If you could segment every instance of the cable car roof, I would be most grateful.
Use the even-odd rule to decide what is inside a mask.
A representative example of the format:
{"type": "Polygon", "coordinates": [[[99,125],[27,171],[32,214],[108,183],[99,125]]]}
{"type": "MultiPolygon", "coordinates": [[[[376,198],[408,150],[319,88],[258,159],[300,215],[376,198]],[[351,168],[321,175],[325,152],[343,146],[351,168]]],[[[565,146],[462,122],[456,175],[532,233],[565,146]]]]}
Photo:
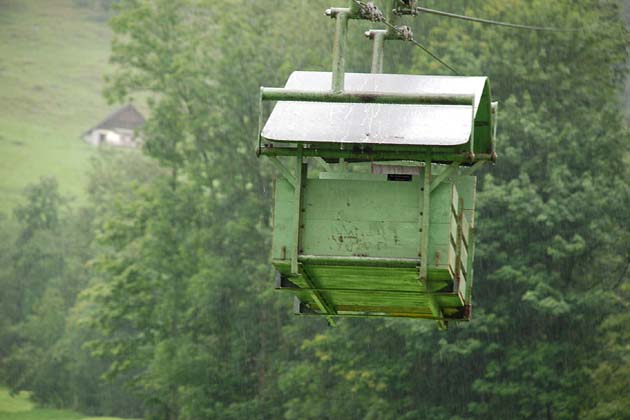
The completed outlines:
{"type": "MultiPolygon", "coordinates": [[[[429,146],[453,146],[469,143],[473,126],[485,128],[475,131],[475,143],[480,134],[484,137],[490,135],[490,99],[489,84],[486,77],[436,76],[382,74],[345,73],[345,92],[438,95],[475,95],[471,105],[400,104],[366,103],[308,102],[290,101],[277,103],[262,131],[262,137],[271,141],[298,143],[336,143],[429,146]]],[[[329,92],[332,77],[330,72],[313,72],[297,71],[292,73],[284,88],[295,90],[314,92],[329,92]]]]}

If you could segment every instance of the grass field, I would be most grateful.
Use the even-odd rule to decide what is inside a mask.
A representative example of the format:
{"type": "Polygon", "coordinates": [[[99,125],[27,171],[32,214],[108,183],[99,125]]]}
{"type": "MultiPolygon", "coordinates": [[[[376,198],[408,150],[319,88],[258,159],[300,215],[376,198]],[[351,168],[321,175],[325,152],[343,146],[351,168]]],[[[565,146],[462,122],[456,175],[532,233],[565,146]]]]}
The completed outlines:
{"type": "Polygon", "coordinates": [[[0,0],[0,212],[10,210],[15,204],[23,188],[43,176],[54,175],[58,179],[62,193],[79,198],[84,194],[85,173],[94,149],[79,138],[82,132],[99,122],[111,109],[100,95],[103,85],[103,74],[109,70],[108,58],[111,35],[100,10],[78,6],[74,0],[0,0]]]}
{"type": "Polygon", "coordinates": [[[11,396],[6,388],[0,388],[0,420],[123,420],[123,419],[111,417],[87,417],[79,413],[69,410],[45,409],[36,408],[33,403],[29,401],[28,393],[23,392],[15,396],[11,396]]]}

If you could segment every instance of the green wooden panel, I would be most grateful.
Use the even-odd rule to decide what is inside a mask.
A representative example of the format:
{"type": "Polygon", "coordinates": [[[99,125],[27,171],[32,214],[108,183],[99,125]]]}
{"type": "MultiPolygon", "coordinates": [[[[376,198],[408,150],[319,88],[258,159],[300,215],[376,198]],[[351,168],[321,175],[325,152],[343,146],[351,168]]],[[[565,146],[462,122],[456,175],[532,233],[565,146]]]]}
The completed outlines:
{"type": "MultiPolygon", "coordinates": [[[[312,288],[336,311],[348,314],[370,313],[422,317],[430,316],[429,298],[418,276],[422,198],[423,175],[415,175],[408,181],[392,181],[382,174],[326,173],[320,174],[320,179],[309,179],[305,181],[302,200],[300,243],[301,264],[310,279],[310,286],[302,276],[291,275],[290,252],[293,244],[292,239],[295,196],[293,187],[285,180],[278,180],[275,187],[274,226],[272,257],[274,265],[298,289],[285,289],[297,296],[306,306],[317,313],[321,312],[314,299],[312,288]]],[[[453,177],[454,182],[444,181],[431,194],[428,260],[429,286],[445,316],[459,316],[467,295],[472,261],[468,256],[471,248],[460,250],[462,276],[456,285],[453,280],[457,270],[457,219],[452,211],[458,207],[459,196],[463,199],[465,216],[471,227],[474,209],[475,177],[453,177]]],[[[469,236],[469,226],[464,226],[464,235],[469,236]]]]}
{"type": "Polygon", "coordinates": [[[332,180],[309,179],[305,189],[305,198],[304,202],[306,211],[305,219],[365,221],[377,221],[388,220],[404,222],[418,222],[419,218],[418,207],[418,196],[420,187],[417,179],[409,182],[378,182],[359,180],[332,180]]]}
{"type": "MultiPolygon", "coordinates": [[[[304,210],[303,253],[318,255],[344,255],[411,258],[417,256],[419,246],[420,210],[422,203],[420,192],[422,176],[416,176],[411,182],[375,182],[364,180],[367,174],[361,174],[354,180],[309,179],[305,188],[304,210]]],[[[439,246],[446,246],[448,236],[444,236],[444,229],[450,221],[450,209],[448,203],[452,194],[452,184],[443,184],[432,193],[430,218],[431,228],[430,234],[432,242],[439,246]]],[[[429,249],[430,256],[436,251],[429,249]]],[[[375,175],[382,180],[383,175],[375,175]]],[[[347,177],[355,174],[343,174],[347,177]]]]}
{"type": "Polygon", "coordinates": [[[383,294],[347,291],[322,292],[327,301],[336,306],[340,305],[361,306],[377,306],[400,307],[427,307],[428,303],[427,296],[419,292],[415,294],[403,293],[389,293],[383,294]]]}
{"type": "Polygon", "coordinates": [[[316,281],[321,288],[331,288],[340,287],[352,289],[390,290],[409,291],[422,291],[424,288],[418,280],[418,274],[416,269],[377,267],[333,266],[316,266],[312,265],[308,267],[308,271],[316,281]]]}
{"type": "MultiPolygon", "coordinates": [[[[305,265],[305,269],[314,283],[321,289],[332,289],[336,288],[370,290],[383,290],[413,292],[425,292],[424,286],[418,279],[417,269],[411,268],[370,267],[305,265]]],[[[275,265],[291,282],[300,287],[306,288],[309,286],[298,276],[291,276],[289,264],[275,265]]],[[[434,274],[435,279],[430,282],[432,291],[438,291],[451,286],[452,282],[450,278],[439,279],[438,274],[434,274]]],[[[429,271],[430,278],[432,273],[429,271]]]]}
{"type": "MultiPolygon", "coordinates": [[[[415,292],[425,292],[424,286],[418,279],[418,271],[415,269],[372,267],[360,267],[318,266],[310,265],[307,270],[320,288],[327,289],[335,288],[400,291],[415,292]]],[[[441,290],[453,283],[449,280],[436,280],[431,282],[431,291],[441,290]]]]}
{"type": "Polygon", "coordinates": [[[367,222],[346,220],[313,220],[306,216],[303,237],[303,254],[321,255],[358,256],[412,258],[417,257],[418,229],[417,223],[385,221],[371,221],[367,222]]]}

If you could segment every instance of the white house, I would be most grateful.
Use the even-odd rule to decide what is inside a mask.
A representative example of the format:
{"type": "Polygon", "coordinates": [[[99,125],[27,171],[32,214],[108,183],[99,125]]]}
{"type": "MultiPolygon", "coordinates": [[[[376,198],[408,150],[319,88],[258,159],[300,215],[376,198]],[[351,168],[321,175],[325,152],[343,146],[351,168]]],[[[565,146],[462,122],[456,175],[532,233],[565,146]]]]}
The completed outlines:
{"type": "Polygon", "coordinates": [[[103,144],[122,147],[136,147],[141,141],[137,131],[141,128],[145,121],[143,115],[132,105],[130,104],[111,113],[104,120],[94,127],[83,133],[82,137],[87,142],[96,146],[103,144]]]}

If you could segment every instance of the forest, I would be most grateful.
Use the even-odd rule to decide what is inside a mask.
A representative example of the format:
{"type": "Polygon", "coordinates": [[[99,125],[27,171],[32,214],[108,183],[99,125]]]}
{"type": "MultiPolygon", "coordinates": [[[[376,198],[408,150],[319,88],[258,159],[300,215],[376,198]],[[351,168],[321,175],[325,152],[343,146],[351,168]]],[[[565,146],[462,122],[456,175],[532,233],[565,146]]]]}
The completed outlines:
{"type": "MultiPolygon", "coordinates": [[[[0,217],[0,379],[13,393],[26,389],[41,406],[77,409],[90,414],[165,420],[210,419],[588,419],[630,419],[630,140],[624,89],[628,76],[630,35],[623,2],[612,0],[450,0],[422,2],[424,6],[501,21],[575,29],[570,31],[528,31],[455,20],[427,14],[403,18],[418,39],[461,74],[488,76],[500,109],[496,163],[478,171],[478,226],[473,319],[440,332],[433,321],[347,318],[330,328],[323,318],[294,316],[291,296],[274,291],[274,271],[269,261],[275,167],[255,154],[259,86],[283,86],[292,70],[329,71],[334,22],[322,13],[332,5],[346,6],[345,1],[289,0],[121,0],[113,3],[109,23],[114,33],[110,59],[116,69],[106,75],[105,97],[112,103],[141,102],[151,111],[143,130],[143,152],[102,150],[91,164],[86,202],[78,203],[61,194],[56,178],[45,177],[25,190],[18,206],[0,217]]],[[[439,62],[407,42],[387,42],[384,72],[408,74],[451,74],[439,62]]],[[[370,72],[370,47],[362,32],[380,24],[352,21],[348,36],[348,71],[370,72]]]]}

